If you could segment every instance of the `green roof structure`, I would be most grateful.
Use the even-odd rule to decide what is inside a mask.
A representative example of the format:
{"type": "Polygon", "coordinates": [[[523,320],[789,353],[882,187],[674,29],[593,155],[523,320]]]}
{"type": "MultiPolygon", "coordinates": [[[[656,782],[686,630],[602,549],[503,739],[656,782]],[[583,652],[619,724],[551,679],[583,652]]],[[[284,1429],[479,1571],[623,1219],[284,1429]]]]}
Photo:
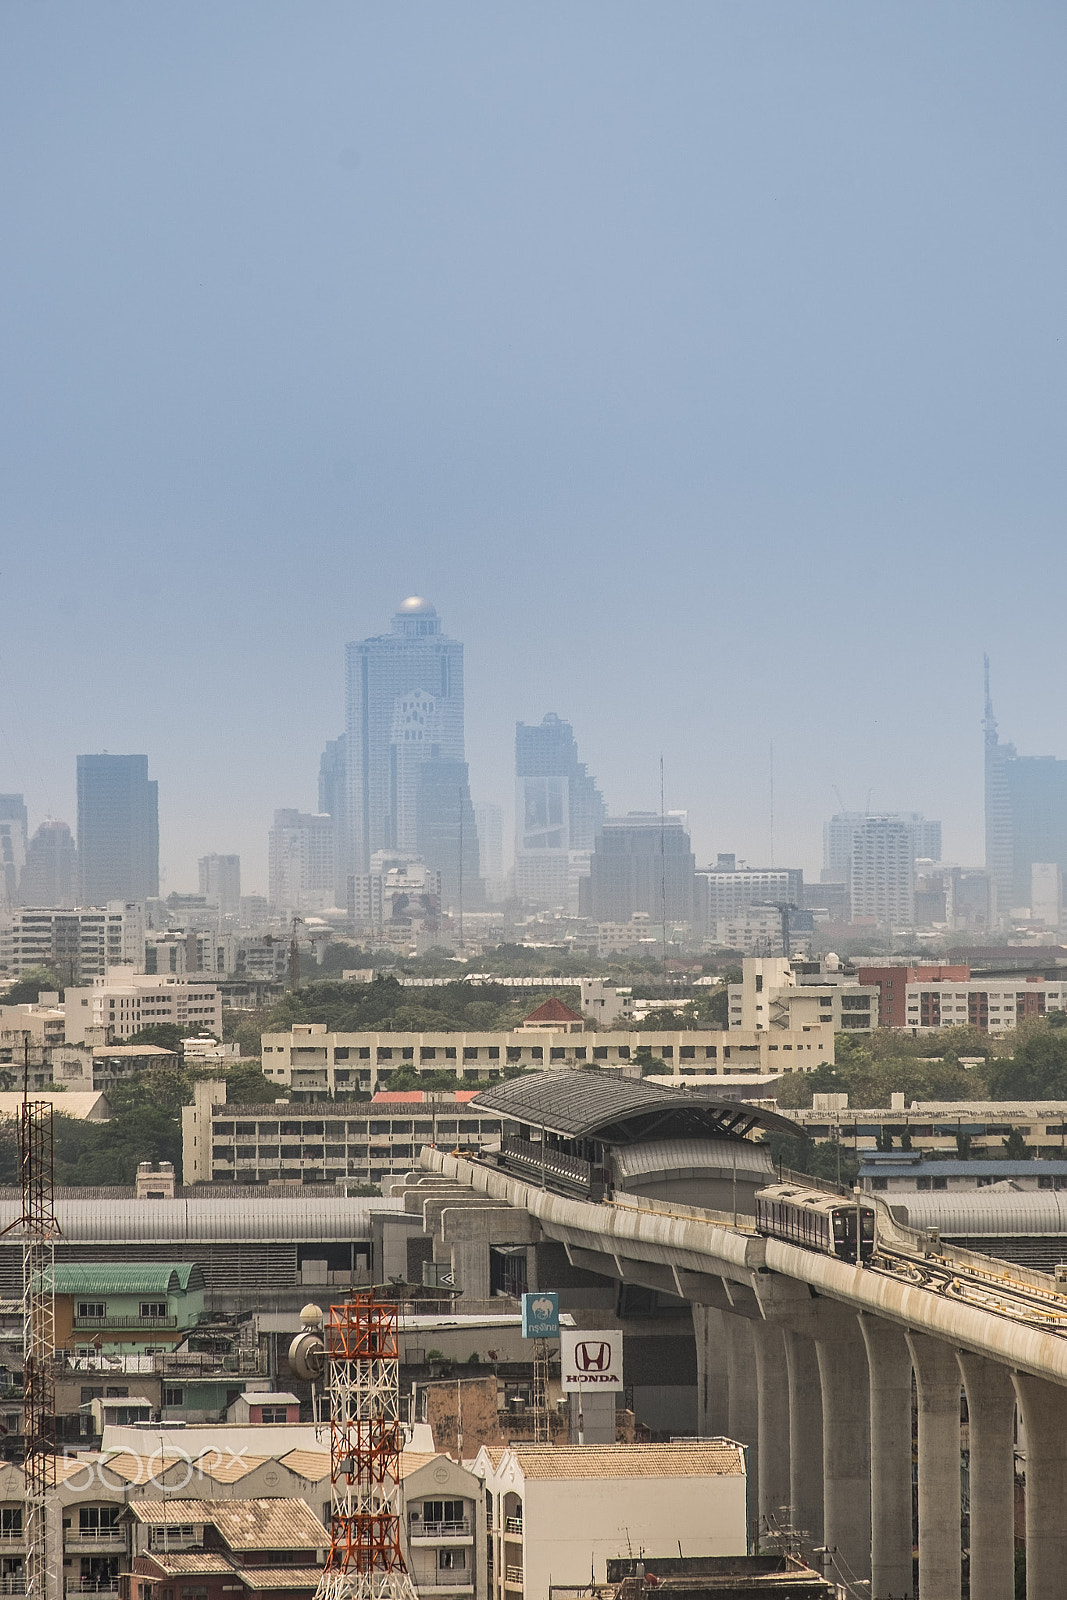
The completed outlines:
{"type": "Polygon", "coordinates": [[[150,1293],[166,1295],[198,1291],[204,1288],[203,1270],[197,1263],[133,1263],[129,1264],[109,1263],[57,1263],[46,1278],[51,1277],[52,1292],[56,1294],[116,1295],[150,1293]]]}

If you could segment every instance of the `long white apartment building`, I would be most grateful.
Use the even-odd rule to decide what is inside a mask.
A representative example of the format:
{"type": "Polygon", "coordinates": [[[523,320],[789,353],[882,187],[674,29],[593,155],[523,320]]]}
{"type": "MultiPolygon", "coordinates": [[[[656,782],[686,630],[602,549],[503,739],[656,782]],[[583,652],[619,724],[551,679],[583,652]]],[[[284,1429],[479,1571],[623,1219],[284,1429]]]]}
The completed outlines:
{"type": "Polygon", "coordinates": [[[1023,1018],[1044,1016],[1050,1011],[1067,1009],[1067,976],[1066,972],[1060,979],[1014,974],[974,977],[964,981],[947,980],[931,982],[916,981],[907,984],[905,991],[906,1026],[913,1031],[972,1025],[992,1034],[1011,1031],[1023,1018]]]}
{"type": "Polygon", "coordinates": [[[218,985],[195,978],[127,972],[120,969],[95,980],[91,987],[69,988],[65,991],[66,1043],[83,1043],[87,1029],[107,1029],[113,1042],[127,1039],[144,1028],[170,1022],[190,1032],[222,1035],[222,998],[218,985]]]}
{"type": "Polygon", "coordinates": [[[753,957],[742,960],[742,983],[728,985],[728,1013],[731,1032],[792,1032],[817,1025],[829,1026],[835,1031],[874,1031],[879,1025],[879,988],[875,985],[863,985],[843,970],[836,956],[820,961],[801,961],[784,958],[753,957]]]}
{"type": "Polygon", "coordinates": [[[656,1030],[591,1032],[521,1028],[508,1032],[329,1032],[325,1023],[297,1024],[288,1032],[262,1035],[262,1069],[265,1075],[296,1100],[314,1100],[387,1088],[392,1075],[401,1070],[428,1074],[443,1071],[476,1081],[495,1082],[508,1066],[537,1070],[591,1066],[636,1070],[646,1049],[681,1081],[688,1076],[775,1075],[834,1063],[834,1027],[817,1021],[794,1030],[656,1030]]]}
{"type": "Polygon", "coordinates": [[[87,982],[105,974],[109,966],[125,963],[143,966],[145,947],[145,910],[141,902],[112,901],[103,907],[70,909],[22,907],[6,912],[0,924],[0,968],[13,978],[40,967],[54,968],[67,982],[87,982]]]}
{"type": "MultiPolygon", "coordinates": [[[[847,1095],[816,1095],[813,1109],[790,1110],[787,1115],[799,1124],[812,1140],[839,1142],[843,1148],[860,1153],[875,1152],[879,1137],[891,1136],[899,1149],[906,1134],[912,1151],[956,1156],[960,1134],[969,1140],[969,1155],[972,1160],[1003,1157],[1003,1142],[1015,1128],[1036,1156],[1059,1160],[1067,1158],[1067,1101],[1040,1102],[1006,1101],[913,1102],[905,1108],[904,1095],[895,1095],[892,1108],[853,1109],[835,1104],[847,1095]]],[[[1010,1164],[1004,1163],[1005,1178],[1011,1175],[1010,1164]]]]}

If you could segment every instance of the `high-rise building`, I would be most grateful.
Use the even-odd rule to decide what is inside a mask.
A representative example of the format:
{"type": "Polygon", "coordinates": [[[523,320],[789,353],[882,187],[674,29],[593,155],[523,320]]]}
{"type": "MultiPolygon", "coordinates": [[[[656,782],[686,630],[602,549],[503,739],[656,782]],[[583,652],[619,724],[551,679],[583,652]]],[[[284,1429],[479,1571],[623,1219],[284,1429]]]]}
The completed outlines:
{"type": "Polygon", "coordinates": [[[823,826],[823,867],[821,878],[824,883],[849,883],[854,835],[869,822],[901,824],[909,829],[912,842],[913,859],[940,861],[942,849],[942,827],[940,821],[928,820],[919,812],[841,812],[831,817],[823,826]]]}
{"type": "Polygon", "coordinates": [[[348,855],[349,845],[347,821],[347,780],[345,746],[345,737],[342,733],[337,739],[327,741],[320,760],[318,780],[318,810],[320,814],[327,814],[333,819],[334,836],[335,872],[337,876],[337,905],[344,904],[349,870],[348,855]]]}
{"type": "Polygon", "coordinates": [[[505,897],[505,886],[503,862],[503,810],[499,805],[489,802],[481,802],[474,805],[475,820],[478,836],[480,865],[487,900],[492,904],[500,904],[505,897]]]}
{"type": "Polygon", "coordinates": [[[605,805],[594,780],[580,761],[572,726],[551,712],[537,725],[516,724],[516,894],[523,903],[533,906],[560,908],[577,913],[579,881],[588,875],[589,862],[604,823],[605,805]]]}
{"type": "Polygon", "coordinates": [[[78,846],[81,905],[98,907],[113,900],[142,901],[159,894],[158,785],[149,779],[147,755],[78,755],[77,761],[78,846]]]}
{"type": "Polygon", "coordinates": [[[868,818],[853,831],[849,878],[852,921],[873,920],[880,928],[913,927],[915,920],[915,827],[910,821],[881,816],[868,818]]]}
{"type": "Polygon", "coordinates": [[[650,813],[631,813],[625,817],[606,819],[592,857],[590,875],[582,891],[582,909],[596,922],[625,923],[637,915],[645,915],[654,926],[662,921],[692,923],[694,918],[696,870],[689,836],[681,819],[650,813]]]}
{"type": "Polygon", "coordinates": [[[216,905],[220,916],[239,916],[241,895],[240,876],[240,856],[235,854],[212,854],[199,859],[198,865],[199,885],[199,894],[208,901],[216,905]]]}
{"type": "Polygon", "coordinates": [[[1002,924],[1010,919],[1013,912],[1030,911],[1035,864],[1052,865],[1067,873],[1067,761],[1051,757],[1020,757],[1013,744],[1000,742],[989,689],[989,661],[985,659],[985,713],[984,717],[986,866],[994,885],[996,919],[1002,924]]]}
{"type": "Polygon", "coordinates": [[[463,860],[464,899],[478,894],[477,840],[464,755],[463,645],[443,635],[435,608],[423,598],[412,597],[401,603],[389,634],[347,645],[345,760],[347,802],[345,822],[347,871],[366,873],[373,853],[383,850],[409,856],[422,855],[428,866],[442,874],[442,895],[449,904],[458,894],[460,854],[463,860]]]}
{"type": "Polygon", "coordinates": [[[25,860],[28,835],[28,818],[23,796],[19,794],[0,794],[0,907],[12,907],[18,903],[19,879],[25,860]]]}
{"type": "Polygon", "coordinates": [[[49,819],[41,823],[27,846],[26,860],[20,877],[19,898],[23,906],[46,908],[73,908],[78,897],[78,860],[75,842],[68,824],[60,820],[49,819]]]}
{"type": "Polygon", "coordinates": [[[328,815],[306,814],[294,809],[277,809],[269,835],[268,896],[272,908],[287,912],[320,911],[332,905],[335,898],[335,870],[332,820],[328,815]]]}

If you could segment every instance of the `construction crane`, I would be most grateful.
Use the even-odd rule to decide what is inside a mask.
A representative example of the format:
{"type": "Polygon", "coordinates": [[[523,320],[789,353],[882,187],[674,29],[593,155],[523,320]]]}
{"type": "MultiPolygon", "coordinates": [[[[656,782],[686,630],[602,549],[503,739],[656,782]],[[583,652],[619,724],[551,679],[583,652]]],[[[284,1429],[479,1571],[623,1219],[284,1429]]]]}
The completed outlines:
{"type": "Polygon", "coordinates": [[[54,1148],[52,1104],[48,1101],[29,1099],[29,1050],[24,1051],[23,1094],[19,1117],[20,1215],[4,1232],[19,1234],[23,1245],[22,1303],[23,1367],[23,1456],[25,1489],[26,1595],[32,1600],[54,1600],[59,1591],[59,1575],[49,1570],[48,1497],[56,1482],[55,1347],[54,1285],[55,1239],[59,1232],[54,1210],[54,1148]]]}
{"type": "Polygon", "coordinates": [[[778,910],[781,924],[781,936],[783,956],[788,960],[791,955],[791,942],[790,913],[797,910],[799,906],[794,902],[767,902],[759,904],[778,910]]]}
{"type": "Polygon", "coordinates": [[[288,987],[294,990],[299,987],[300,979],[300,961],[297,928],[303,925],[304,919],[298,915],[294,915],[291,920],[291,935],[289,948],[288,971],[288,987]]]}

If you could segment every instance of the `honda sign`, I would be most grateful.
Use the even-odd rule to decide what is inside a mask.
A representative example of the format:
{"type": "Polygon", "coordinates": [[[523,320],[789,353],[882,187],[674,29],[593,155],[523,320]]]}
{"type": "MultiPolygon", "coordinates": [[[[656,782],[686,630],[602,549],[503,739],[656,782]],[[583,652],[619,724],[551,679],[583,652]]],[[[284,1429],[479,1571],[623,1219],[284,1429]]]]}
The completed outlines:
{"type": "Polygon", "coordinates": [[[621,1390],[623,1386],[622,1330],[586,1330],[562,1329],[561,1334],[561,1366],[562,1388],[566,1392],[595,1388],[606,1390],[621,1390]]]}

